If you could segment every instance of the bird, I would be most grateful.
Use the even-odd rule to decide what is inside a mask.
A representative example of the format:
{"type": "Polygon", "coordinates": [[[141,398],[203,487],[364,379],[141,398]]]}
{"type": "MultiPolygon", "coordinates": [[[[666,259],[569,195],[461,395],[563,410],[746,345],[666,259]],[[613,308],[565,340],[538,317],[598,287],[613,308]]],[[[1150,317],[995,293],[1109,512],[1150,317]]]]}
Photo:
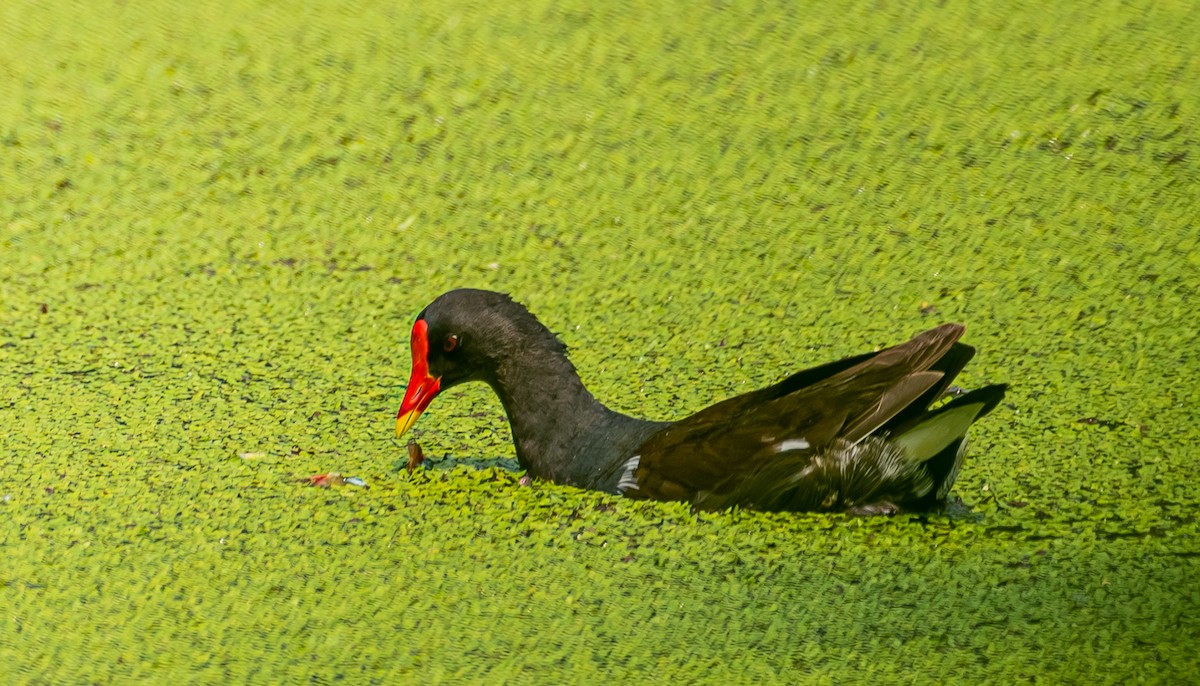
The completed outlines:
{"type": "Polygon", "coordinates": [[[506,414],[520,468],[533,478],[640,500],[683,501],[700,511],[732,509],[886,515],[941,509],[964,461],[967,427],[993,410],[1005,396],[1007,384],[991,384],[969,392],[950,385],[976,351],[958,340],[966,330],[961,324],[945,323],[894,346],[841,359],[794,373],[770,386],[732,397],[673,422],[641,419],[609,409],[586,389],[561,340],[526,308],[506,294],[478,289],[455,289],[436,297],[416,318],[411,329],[411,377],[397,415],[395,437],[403,437],[439,393],[468,382],[486,382],[497,395],[506,414]]]}

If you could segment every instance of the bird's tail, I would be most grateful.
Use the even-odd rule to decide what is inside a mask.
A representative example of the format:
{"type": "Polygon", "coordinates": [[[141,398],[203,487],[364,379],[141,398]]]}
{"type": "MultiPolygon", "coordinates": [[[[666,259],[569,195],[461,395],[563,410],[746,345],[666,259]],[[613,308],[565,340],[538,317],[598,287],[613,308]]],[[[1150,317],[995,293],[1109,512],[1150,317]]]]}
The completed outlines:
{"type": "Polygon", "coordinates": [[[907,457],[914,462],[925,462],[938,455],[954,442],[964,437],[969,426],[994,408],[1002,399],[1007,389],[1007,384],[996,384],[977,389],[923,415],[909,426],[901,429],[892,438],[893,443],[902,449],[907,457]]]}
{"type": "Polygon", "coordinates": [[[971,424],[991,411],[1003,398],[1007,389],[1006,384],[995,384],[972,391],[918,418],[895,434],[892,442],[913,462],[922,463],[934,486],[927,496],[925,506],[932,507],[947,497],[963,463],[966,445],[966,431],[971,424]]]}

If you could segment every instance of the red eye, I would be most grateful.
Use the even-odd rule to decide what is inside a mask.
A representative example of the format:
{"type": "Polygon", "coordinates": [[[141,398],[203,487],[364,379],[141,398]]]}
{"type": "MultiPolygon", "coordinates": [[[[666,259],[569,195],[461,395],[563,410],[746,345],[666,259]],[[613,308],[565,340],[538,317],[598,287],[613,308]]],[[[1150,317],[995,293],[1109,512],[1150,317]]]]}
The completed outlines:
{"type": "Polygon", "coordinates": [[[456,349],[459,343],[458,335],[452,334],[447,336],[443,345],[443,350],[448,353],[456,349]]]}

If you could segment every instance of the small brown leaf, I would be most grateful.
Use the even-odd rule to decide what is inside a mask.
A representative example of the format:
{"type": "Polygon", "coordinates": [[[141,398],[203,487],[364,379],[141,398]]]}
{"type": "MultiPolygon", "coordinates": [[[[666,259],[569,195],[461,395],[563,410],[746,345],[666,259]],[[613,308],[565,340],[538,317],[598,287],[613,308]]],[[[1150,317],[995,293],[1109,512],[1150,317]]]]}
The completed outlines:
{"type": "Polygon", "coordinates": [[[410,440],[407,445],[409,457],[407,468],[408,473],[411,474],[415,468],[421,465],[424,461],[425,457],[421,448],[415,440],[410,440]]]}

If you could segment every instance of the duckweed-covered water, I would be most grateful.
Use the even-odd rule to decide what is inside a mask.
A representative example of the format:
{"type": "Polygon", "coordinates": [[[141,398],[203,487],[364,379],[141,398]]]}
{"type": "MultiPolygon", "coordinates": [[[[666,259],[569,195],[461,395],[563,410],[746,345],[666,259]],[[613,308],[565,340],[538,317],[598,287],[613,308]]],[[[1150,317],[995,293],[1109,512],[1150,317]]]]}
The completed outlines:
{"type": "Polygon", "coordinates": [[[752,683],[1188,683],[1200,672],[1198,345],[1200,173],[1200,22],[1190,3],[655,3],[11,2],[0,3],[0,672],[5,683],[752,683]],[[674,418],[807,365],[897,342],[940,321],[963,321],[980,353],[960,381],[1013,383],[1009,399],[979,426],[950,513],[877,519],[744,513],[692,514],[685,506],[630,502],[541,483],[521,487],[500,405],[483,387],[443,393],[414,431],[431,460],[411,477],[391,428],[407,374],[410,319],[436,294],[459,285],[510,291],[563,337],[593,392],[622,412],[674,418]],[[326,471],[362,478],[366,487],[314,488],[303,479],[326,471]]]}

